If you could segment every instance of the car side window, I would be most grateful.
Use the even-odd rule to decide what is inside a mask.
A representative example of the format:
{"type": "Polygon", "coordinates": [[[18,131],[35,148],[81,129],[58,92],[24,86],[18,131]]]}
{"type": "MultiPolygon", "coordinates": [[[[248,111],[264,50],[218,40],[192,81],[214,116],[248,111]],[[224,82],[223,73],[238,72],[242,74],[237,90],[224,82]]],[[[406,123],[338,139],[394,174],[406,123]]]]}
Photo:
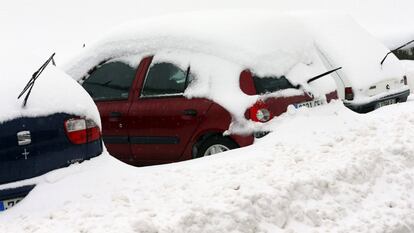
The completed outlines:
{"type": "Polygon", "coordinates": [[[156,63],[151,66],[148,72],[142,91],[141,96],[145,97],[171,95],[182,94],[188,84],[189,74],[188,76],[189,69],[183,70],[177,66],[173,64],[165,62],[156,63]]]}
{"type": "Polygon", "coordinates": [[[135,77],[136,72],[136,68],[132,67],[129,65],[119,61],[114,62],[109,62],[97,67],[83,83],[82,85],[85,89],[95,101],[120,100],[124,100],[128,99],[131,86],[135,77]]]}
{"type": "Polygon", "coordinates": [[[277,77],[263,77],[253,76],[253,79],[257,94],[262,94],[275,92],[281,90],[293,88],[293,89],[297,88],[288,81],[285,76],[277,77]]]}

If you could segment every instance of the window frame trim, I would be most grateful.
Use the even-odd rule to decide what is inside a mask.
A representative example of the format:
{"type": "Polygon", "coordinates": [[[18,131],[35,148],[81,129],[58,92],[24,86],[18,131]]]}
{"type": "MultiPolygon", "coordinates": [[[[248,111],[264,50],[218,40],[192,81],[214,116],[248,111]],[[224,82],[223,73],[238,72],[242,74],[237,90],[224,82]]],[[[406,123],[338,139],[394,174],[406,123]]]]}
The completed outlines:
{"type": "MultiPolygon", "coordinates": [[[[187,89],[188,85],[188,79],[190,70],[190,66],[185,70],[186,74],[186,78],[185,82],[184,91],[179,93],[164,94],[144,95],[143,96],[143,91],[148,78],[148,75],[151,68],[151,66],[153,63],[151,62],[150,66],[148,68],[143,82],[142,87],[140,91],[140,95],[137,97],[140,99],[162,98],[175,97],[184,97],[185,90],[187,89]]],[[[157,62],[153,64],[166,63],[169,63],[181,69],[180,67],[173,63],[168,61],[163,61],[161,62],[157,62]]]]}

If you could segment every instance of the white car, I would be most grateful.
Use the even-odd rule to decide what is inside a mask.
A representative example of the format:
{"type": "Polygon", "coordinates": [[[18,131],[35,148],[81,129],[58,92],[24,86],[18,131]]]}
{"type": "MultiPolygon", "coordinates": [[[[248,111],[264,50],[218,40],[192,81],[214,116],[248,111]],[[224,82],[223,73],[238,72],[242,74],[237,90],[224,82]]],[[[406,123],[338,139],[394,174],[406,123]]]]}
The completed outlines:
{"type": "Polygon", "coordinates": [[[383,106],[400,102],[405,102],[410,92],[405,74],[404,69],[397,57],[393,54],[388,54],[390,50],[349,17],[345,16],[331,16],[309,17],[307,24],[312,32],[314,37],[322,59],[328,67],[342,66],[344,68],[332,74],[336,81],[338,94],[346,106],[355,111],[361,113],[365,113],[383,106]],[[383,60],[387,54],[387,58],[383,60]]]}

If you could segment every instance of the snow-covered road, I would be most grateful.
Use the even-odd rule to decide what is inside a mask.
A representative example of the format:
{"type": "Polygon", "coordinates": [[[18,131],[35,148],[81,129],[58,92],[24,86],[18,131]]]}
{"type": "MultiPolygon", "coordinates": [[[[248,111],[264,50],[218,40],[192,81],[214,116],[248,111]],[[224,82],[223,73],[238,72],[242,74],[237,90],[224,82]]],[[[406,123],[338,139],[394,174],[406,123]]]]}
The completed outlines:
{"type": "Polygon", "coordinates": [[[414,100],[406,103],[386,107],[365,115],[359,115],[348,110],[340,102],[313,109],[292,109],[273,123],[274,132],[249,147],[206,158],[173,164],[141,168],[136,168],[125,165],[105,154],[99,158],[50,173],[38,179],[39,184],[21,204],[0,215],[0,232],[80,232],[84,233],[107,232],[146,232],[150,233],[217,232],[388,232],[398,233],[414,232],[414,100]]]}

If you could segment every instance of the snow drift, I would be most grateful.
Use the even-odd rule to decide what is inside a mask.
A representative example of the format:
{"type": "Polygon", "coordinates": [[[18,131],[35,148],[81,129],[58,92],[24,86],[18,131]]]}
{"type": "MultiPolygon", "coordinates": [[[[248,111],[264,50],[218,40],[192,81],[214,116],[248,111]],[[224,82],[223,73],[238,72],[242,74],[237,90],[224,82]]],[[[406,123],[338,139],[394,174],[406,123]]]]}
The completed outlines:
{"type": "Polygon", "coordinates": [[[361,115],[351,112],[339,103],[312,109],[289,110],[289,115],[273,125],[275,131],[252,146],[201,159],[160,166],[136,168],[123,164],[106,155],[69,168],[52,172],[37,179],[38,186],[17,206],[0,214],[0,232],[86,232],[90,233],[107,232],[173,232],[311,232],[414,232],[414,142],[414,106],[412,102],[385,107],[369,114],[361,115]]]}

